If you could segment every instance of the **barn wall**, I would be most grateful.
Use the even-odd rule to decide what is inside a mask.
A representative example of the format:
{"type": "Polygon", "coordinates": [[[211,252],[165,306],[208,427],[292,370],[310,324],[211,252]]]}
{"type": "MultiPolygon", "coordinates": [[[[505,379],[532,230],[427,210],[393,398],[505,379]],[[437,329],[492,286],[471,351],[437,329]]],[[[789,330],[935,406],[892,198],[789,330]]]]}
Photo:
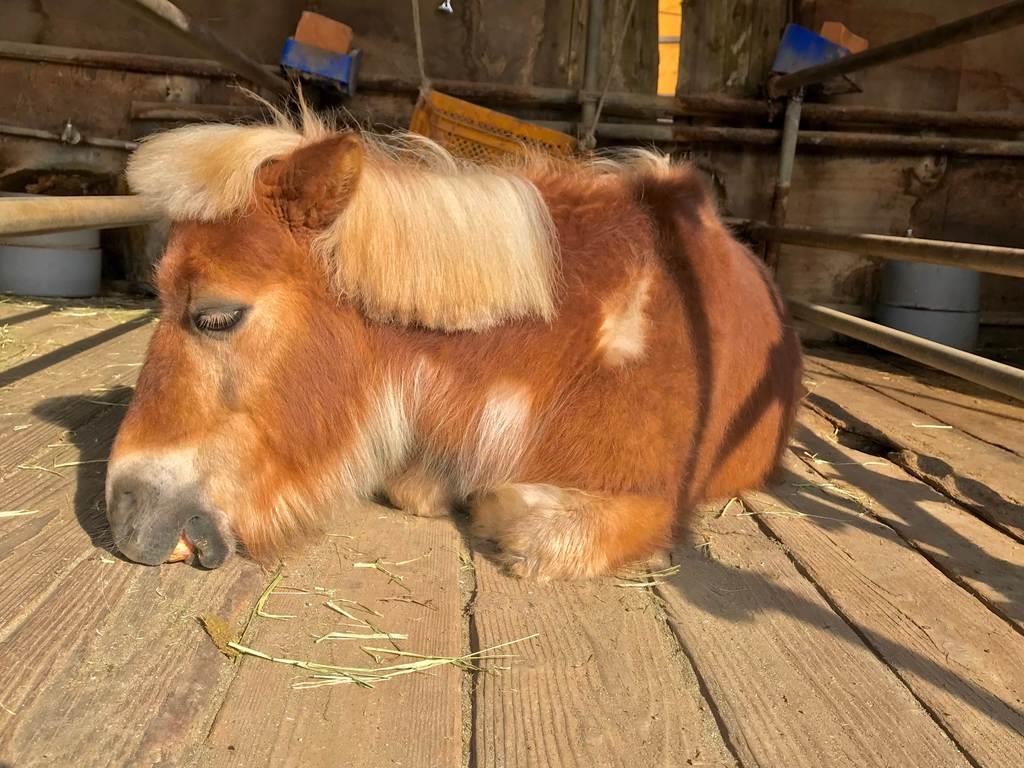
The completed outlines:
{"type": "MultiPolygon", "coordinates": [[[[1022,161],[908,156],[871,156],[803,150],[798,153],[789,222],[845,230],[948,238],[1020,246],[1017,226],[1024,194],[1024,165],[1022,161]]],[[[824,20],[839,20],[877,45],[998,4],[1003,0],[684,0],[680,62],[680,91],[759,95],[783,27],[790,17],[816,30],[824,20]]],[[[587,0],[454,0],[454,15],[435,13],[436,3],[423,1],[428,70],[432,76],[518,84],[577,86],[582,79],[587,0]]],[[[0,60],[0,79],[15,86],[0,89],[0,110],[7,122],[55,131],[69,118],[84,134],[131,139],[152,128],[128,120],[131,100],[241,103],[241,98],[223,79],[172,77],[0,60]]],[[[1024,111],[1024,28],[927,54],[858,74],[863,93],[835,98],[835,102],[910,108],[1024,111]]],[[[416,77],[415,50],[408,4],[400,0],[278,0],[258,3],[247,0],[179,0],[180,5],[229,41],[263,61],[272,63],[302,10],[307,7],[350,22],[365,53],[365,73],[416,77]]],[[[22,42],[186,56],[201,54],[111,2],[98,20],[95,0],[5,0],[0,3],[0,36],[22,42]]],[[[784,247],[779,279],[790,296],[843,305],[860,314],[869,314],[877,286],[878,262],[853,255],[784,247]]],[[[777,154],[762,148],[719,147],[690,155],[714,177],[725,211],[736,216],[767,218],[777,154]]],[[[110,176],[118,173],[124,153],[0,138],[0,188],[14,189],[33,169],[56,168],[110,176]]],[[[611,87],[652,94],[657,87],[658,49],[654,44],[661,1],[640,0],[611,87]]],[[[1024,316],[1024,281],[986,275],[982,286],[985,317],[1018,323],[1024,316]]],[[[412,106],[411,97],[359,96],[353,111],[388,125],[406,125],[412,106]]],[[[607,53],[622,33],[627,0],[608,0],[603,48],[607,53]]]]}
{"type": "MultiPolygon", "coordinates": [[[[527,85],[575,87],[583,81],[587,0],[453,0],[454,14],[438,13],[436,0],[420,0],[427,72],[432,77],[527,85]]],[[[129,115],[132,101],[245,105],[246,98],[221,77],[182,77],[0,59],[0,105],[1,122],[58,133],[68,119],[85,136],[132,140],[165,125],[133,121],[129,115]]],[[[263,63],[276,64],[285,38],[292,32],[303,10],[310,9],[348,23],[355,30],[355,45],[363,50],[362,72],[369,76],[418,78],[414,33],[409,0],[273,0],[174,0],[184,11],[216,32],[224,40],[263,63]]],[[[15,42],[209,59],[206,53],[167,33],[150,19],[109,0],[0,0],[0,38],[15,42]]],[[[0,190],[111,192],[119,187],[125,153],[0,135],[0,190]]],[[[612,89],[654,93],[657,85],[657,5],[638,1],[631,24],[624,24],[629,0],[607,0],[602,49],[607,52],[622,39],[622,51],[612,76],[612,89]]],[[[110,272],[137,284],[149,281],[151,263],[158,249],[140,232],[107,233],[114,263],[110,272]]],[[[407,127],[414,105],[414,96],[360,93],[345,105],[359,121],[394,127],[407,127]]]]}
{"type": "MultiPolygon", "coordinates": [[[[793,224],[849,231],[942,238],[992,244],[1022,246],[1019,219],[1024,202],[1024,161],[1006,159],[887,156],[799,149],[787,219],[793,224]]],[[[1024,111],[1024,27],[967,44],[927,53],[859,73],[855,78],[863,93],[831,98],[832,103],[961,111],[1024,111]]],[[[1002,0],[805,0],[795,4],[797,22],[817,31],[825,20],[841,21],[876,46],[1002,4],[1002,0]]],[[[789,296],[841,305],[858,314],[869,315],[876,293],[879,261],[839,252],[784,246],[778,279],[789,296]]],[[[714,177],[726,211],[735,216],[767,219],[778,152],[759,148],[719,148],[696,153],[695,158],[714,177]]],[[[762,39],[762,50],[747,50],[738,67],[735,51],[721,40],[704,39],[698,85],[739,95],[756,95],[764,84],[760,69],[742,62],[771,62],[779,38],[762,39]]],[[[691,0],[684,5],[684,48],[695,24],[717,23],[719,31],[734,37],[750,27],[746,0],[691,0]],[[730,18],[726,13],[729,4],[742,10],[730,18]]],[[[982,279],[983,321],[1024,324],[1024,280],[988,275],[982,279]]],[[[687,87],[696,75],[682,79],[680,91],[701,91],[704,87],[687,87]]],[[[772,10],[771,4],[754,4],[762,15],[772,10]]]]}
{"type": "MultiPolygon", "coordinates": [[[[427,74],[436,78],[466,79],[525,85],[565,86],[578,84],[582,76],[587,0],[453,0],[454,14],[436,12],[439,2],[421,0],[427,74]]],[[[265,3],[248,0],[176,0],[178,6],[237,48],[265,63],[276,63],[286,36],[292,31],[303,10],[312,10],[348,23],[355,31],[355,44],[364,50],[363,67],[367,73],[411,77],[418,76],[410,4],[405,0],[280,0],[265,3]]],[[[0,5],[0,27],[4,39],[52,45],[183,56],[203,56],[200,52],[160,31],[153,23],[112,2],[99,4],[94,0],[5,0],[0,5]],[[97,5],[105,6],[101,19],[97,19],[97,5]]],[[[637,2],[636,19],[625,42],[616,81],[634,91],[655,93],[657,78],[657,49],[640,43],[655,38],[657,26],[657,6],[652,2],[637,2]]],[[[611,37],[621,33],[626,0],[609,0],[605,30],[606,49],[610,49],[611,37]]]]}

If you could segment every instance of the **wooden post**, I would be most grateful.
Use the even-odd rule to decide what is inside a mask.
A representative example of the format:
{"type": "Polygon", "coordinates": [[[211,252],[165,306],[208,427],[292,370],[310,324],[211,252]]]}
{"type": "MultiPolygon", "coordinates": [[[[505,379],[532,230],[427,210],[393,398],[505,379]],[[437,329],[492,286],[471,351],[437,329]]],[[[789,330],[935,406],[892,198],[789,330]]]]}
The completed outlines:
{"type": "Polygon", "coordinates": [[[752,97],[765,82],[787,19],[787,0],[687,0],[682,5],[683,16],[678,89],[678,94],[711,93],[752,97]]]}

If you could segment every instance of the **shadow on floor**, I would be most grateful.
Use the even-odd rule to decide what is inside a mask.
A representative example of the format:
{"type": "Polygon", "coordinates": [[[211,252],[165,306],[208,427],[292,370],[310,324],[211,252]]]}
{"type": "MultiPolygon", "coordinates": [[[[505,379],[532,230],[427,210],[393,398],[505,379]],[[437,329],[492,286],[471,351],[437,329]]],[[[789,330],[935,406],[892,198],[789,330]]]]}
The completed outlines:
{"type": "MultiPolygon", "coordinates": [[[[836,616],[829,607],[812,602],[775,581],[745,568],[736,567],[713,558],[713,533],[710,557],[706,547],[694,548],[691,542],[676,546],[674,561],[683,567],[660,588],[671,588],[697,610],[738,624],[752,624],[781,612],[814,628],[827,628],[836,624],[836,616]],[[747,600],[722,599],[723,590],[728,593],[749,592],[762,598],[754,606],[747,600]]],[[[894,665],[904,680],[917,678],[951,694],[985,718],[1024,733],[1024,715],[1015,702],[1003,700],[971,679],[970,673],[959,675],[955,663],[941,664],[894,640],[888,633],[881,635],[840,611],[840,616],[869,648],[888,665],[894,665]]],[[[799,508],[807,523],[831,532],[847,526],[855,528],[870,536],[891,535],[889,527],[882,527],[856,502],[808,485],[790,472],[782,471],[780,481],[781,487],[773,487],[783,501],[789,490],[800,497],[799,508]]],[[[993,557],[974,547],[974,553],[984,565],[983,571],[971,575],[980,580],[997,569],[1004,574],[1009,571],[1024,586],[1024,572],[1017,566],[993,557]]],[[[1020,610],[1021,593],[1004,594],[1005,601],[995,608],[1020,610]]],[[[870,471],[862,467],[845,467],[843,481],[857,488],[858,472],[870,471]]],[[[769,540],[778,541],[770,527],[754,514],[753,518],[769,540]]],[[[917,501],[928,498],[920,484],[908,479],[906,483],[919,493],[917,501]]],[[[958,538],[962,547],[971,548],[973,544],[946,527],[945,534],[958,538]]],[[[940,567],[951,564],[943,554],[937,554],[933,559],[940,567]]],[[[919,552],[897,536],[899,546],[919,552]]],[[[834,633],[848,641],[850,633],[834,633]]],[[[800,433],[801,440],[811,440],[806,434],[800,433]]],[[[920,683],[912,687],[920,693],[920,683]]],[[[822,440],[822,454],[827,446],[822,440]]]]}
{"type": "Polygon", "coordinates": [[[7,369],[0,374],[0,388],[9,385],[72,357],[132,331],[151,322],[157,316],[151,312],[65,345],[59,348],[7,369]]]}
{"type": "Polygon", "coordinates": [[[63,468],[56,464],[57,472],[76,471],[74,510],[80,526],[90,536],[91,544],[121,558],[114,545],[105,514],[104,493],[107,460],[118,429],[133,391],[131,387],[118,387],[104,392],[100,398],[94,393],[73,396],[49,398],[36,405],[32,412],[35,416],[64,429],[66,442],[77,449],[78,457],[73,466],[63,468]]]}
{"type": "MultiPolygon", "coordinates": [[[[894,514],[899,514],[907,527],[913,527],[918,548],[927,553],[926,557],[946,573],[952,574],[970,558],[972,579],[985,583],[1003,599],[991,604],[1000,613],[1016,616],[1024,615],[1024,568],[993,556],[957,531],[932,516],[922,504],[940,499],[953,507],[957,504],[909,477],[905,481],[887,477],[886,485],[901,502],[909,502],[913,509],[893,509],[894,514]],[[929,521],[927,526],[913,525],[914,518],[929,521]],[[1020,585],[1019,590],[1006,589],[1007,581],[1020,585]]],[[[843,462],[831,464],[839,482],[863,493],[865,487],[878,481],[869,467],[843,462]]],[[[831,444],[801,424],[795,434],[795,441],[807,453],[827,460],[833,456],[831,444]]],[[[829,504],[844,506],[850,513],[845,521],[831,519],[838,516],[834,513],[827,519],[814,521],[826,527],[846,524],[871,529],[860,516],[865,510],[855,502],[828,495],[829,504]]],[[[941,462],[948,473],[960,482],[968,482],[954,476],[952,467],[941,462]]]]}
{"type": "MultiPolygon", "coordinates": [[[[1,319],[0,320],[0,326],[10,326],[25,322],[45,316],[55,311],[55,308],[51,306],[43,306],[1,319]]],[[[3,768],[3,764],[0,764],[0,768],[3,768]]]]}
{"type": "Polygon", "coordinates": [[[954,467],[941,459],[914,451],[906,450],[869,425],[861,424],[861,420],[835,401],[818,394],[808,396],[808,402],[827,414],[830,421],[844,425],[850,432],[878,443],[875,453],[886,456],[893,462],[928,482],[933,479],[947,485],[949,491],[956,491],[958,501],[970,506],[987,518],[995,507],[1012,518],[1019,516],[1024,520],[1024,508],[981,481],[958,474],[954,467]]]}

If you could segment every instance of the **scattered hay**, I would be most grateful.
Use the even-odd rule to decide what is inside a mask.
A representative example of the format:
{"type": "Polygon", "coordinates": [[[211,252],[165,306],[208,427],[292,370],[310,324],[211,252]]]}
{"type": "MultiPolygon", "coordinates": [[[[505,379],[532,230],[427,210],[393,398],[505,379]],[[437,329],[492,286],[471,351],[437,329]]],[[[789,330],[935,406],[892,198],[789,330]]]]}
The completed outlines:
{"type": "Polygon", "coordinates": [[[425,600],[418,600],[410,596],[399,596],[378,598],[378,602],[400,602],[418,605],[434,611],[438,610],[436,606],[434,606],[433,601],[429,599],[425,600]]]}
{"type": "MultiPolygon", "coordinates": [[[[395,641],[399,639],[408,639],[408,636],[383,631],[368,619],[361,618],[342,608],[332,601],[326,601],[325,606],[356,623],[354,627],[364,627],[371,630],[376,637],[372,638],[366,637],[361,639],[387,639],[395,649],[399,649],[395,641]]],[[[339,601],[355,606],[362,610],[375,616],[382,617],[380,613],[356,601],[339,598],[339,601]]],[[[343,633],[329,633],[314,641],[318,643],[325,639],[357,639],[354,637],[342,637],[343,633]]]]}
{"type": "Polygon", "coordinates": [[[838,462],[822,459],[815,453],[813,454],[803,450],[803,456],[808,460],[815,464],[821,465],[838,466],[885,466],[887,462],[879,460],[871,460],[863,462],[838,462]]]}
{"type": "MultiPolygon", "coordinates": [[[[384,616],[375,610],[359,602],[353,600],[342,598],[336,598],[336,601],[350,605],[352,605],[366,613],[379,617],[384,616]]],[[[335,601],[328,601],[324,604],[329,608],[351,619],[358,621],[364,621],[353,616],[352,614],[338,606],[335,601]]]]}
{"type": "Polygon", "coordinates": [[[515,657],[506,655],[496,656],[491,655],[494,651],[533,639],[539,636],[535,634],[456,657],[422,655],[404,651],[369,648],[363,650],[414,659],[405,663],[367,668],[335,666],[312,661],[275,657],[236,642],[229,642],[227,646],[238,653],[279,664],[291,666],[311,672],[309,679],[291,684],[294,689],[304,689],[343,684],[352,684],[366,688],[373,688],[375,684],[410,674],[422,673],[445,666],[455,666],[464,670],[477,671],[481,669],[474,663],[484,660],[515,657]]]}
{"type": "Polygon", "coordinates": [[[96,464],[104,464],[108,463],[108,459],[94,459],[90,460],[81,460],[57,463],[53,464],[54,469],[64,468],[96,464]]]}
{"type": "Polygon", "coordinates": [[[40,510],[22,509],[16,510],[0,511],[0,519],[7,518],[11,518],[29,515],[38,513],[40,510]]]}
{"type": "Polygon", "coordinates": [[[912,423],[912,427],[920,429],[952,430],[954,427],[950,425],[938,424],[922,424],[912,423]]]}
{"type": "MultiPolygon", "coordinates": [[[[264,611],[265,605],[275,589],[283,578],[283,573],[280,567],[279,567],[274,577],[262,593],[255,606],[254,611],[255,615],[262,618],[278,620],[284,620],[296,618],[294,615],[274,614],[264,611]]],[[[250,623],[247,621],[246,626],[250,623]]]]}
{"type": "Polygon", "coordinates": [[[428,551],[422,555],[402,561],[393,562],[381,561],[384,565],[403,566],[428,558],[432,553],[432,551],[428,551]]]}
{"type": "Polygon", "coordinates": [[[715,519],[719,519],[726,515],[731,507],[734,503],[738,503],[742,509],[742,500],[738,497],[731,497],[728,501],[715,517],[715,519]]]}
{"type": "MultiPolygon", "coordinates": [[[[234,631],[229,621],[217,615],[203,615],[196,618],[218,649],[237,664],[246,656],[300,669],[310,673],[306,679],[291,683],[294,689],[303,689],[346,684],[370,689],[382,682],[410,674],[426,673],[445,666],[453,666],[463,670],[481,671],[478,662],[515,657],[495,654],[498,650],[536,638],[536,634],[459,656],[447,656],[419,654],[400,648],[395,641],[410,639],[408,634],[383,630],[373,622],[373,617],[384,617],[378,610],[356,600],[332,596],[321,605],[353,622],[339,631],[333,631],[314,638],[314,645],[331,641],[358,641],[387,640],[392,648],[380,648],[360,644],[360,650],[370,655],[375,665],[370,667],[346,666],[268,654],[249,645],[245,638],[256,618],[285,619],[297,617],[268,613],[265,608],[271,595],[333,595],[334,591],[318,587],[313,591],[299,587],[284,587],[281,593],[276,592],[284,577],[282,564],[277,569],[252,607],[240,632],[234,631]]],[[[353,563],[353,567],[379,571],[388,577],[388,583],[396,583],[409,591],[403,577],[389,570],[385,565],[402,566],[429,556],[430,552],[419,557],[393,563],[378,559],[372,562],[353,563]]],[[[419,600],[410,595],[376,598],[381,602],[402,602],[414,604],[437,611],[431,600],[419,600]]]]}
{"type": "Polygon", "coordinates": [[[318,644],[324,641],[335,640],[387,640],[391,642],[398,640],[408,640],[409,636],[402,633],[380,632],[359,633],[343,632],[329,632],[317,638],[313,643],[318,644]]]}
{"type": "Polygon", "coordinates": [[[615,586],[622,588],[647,588],[657,586],[665,582],[670,577],[677,574],[680,570],[680,565],[674,565],[655,571],[643,572],[619,577],[624,580],[615,583],[615,586]]]}
{"type": "Polygon", "coordinates": [[[394,583],[406,590],[408,592],[412,591],[405,583],[405,578],[385,568],[383,563],[379,558],[371,562],[357,562],[353,563],[353,568],[365,568],[377,570],[389,578],[388,584],[394,583]]]}

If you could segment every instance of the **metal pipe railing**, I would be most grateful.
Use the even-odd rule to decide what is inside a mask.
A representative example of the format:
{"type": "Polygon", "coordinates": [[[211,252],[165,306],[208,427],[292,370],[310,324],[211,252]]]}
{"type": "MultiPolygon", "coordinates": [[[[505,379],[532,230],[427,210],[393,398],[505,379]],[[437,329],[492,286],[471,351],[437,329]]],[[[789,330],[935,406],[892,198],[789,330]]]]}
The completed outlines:
{"type": "Polygon", "coordinates": [[[807,68],[775,79],[768,84],[769,97],[777,98],[797,89],[833,78],[908,57],[912,55],[989,35],[1024,23],[1024,0],[1014,0],[996,8],[949,23],[910,37],[816,66],[807,68]]]}
{"type": "Polygon", "coordinates": [[[822,248],[896,260],[932,263],[1015,277],[1024,277],[1024,249],[956,242],[871,234],[853,234],[811,228],[783,227],[737,219],[728,219],[728,225],[744,230],[754,241],[822,248]]]}
{"type": "MultiPolygon", "coordinates": [[[[782,226],[786,220],[797,146],[800,135],[800,126],[804,93],[802,89],[797,89],[788,99],[785,114],[775,187],[773,193],[770,222],[774,226],[782,226]]],[[[767,241],[764,253],[765,264],[774,272],[777,266],[779,255],[778,242],[767,241]]]]}
{"type": "Polygon", "coordinates": [[[875,323],[824,306],[798,301],[788,301],[790,311],[795,318],[870,344],[972,382],[1017,399],[1024,401],[1024,374],[1022,370],[875,323]]]}
{"type": "Polygon", "coordinates": [[[161,210],[139,196],[120,196],[54,197],[20,197],[0,199],[0,236],[30,235],[90,228],[112,228],[134,226],[159,220],[161,216],[161,210]]]}

